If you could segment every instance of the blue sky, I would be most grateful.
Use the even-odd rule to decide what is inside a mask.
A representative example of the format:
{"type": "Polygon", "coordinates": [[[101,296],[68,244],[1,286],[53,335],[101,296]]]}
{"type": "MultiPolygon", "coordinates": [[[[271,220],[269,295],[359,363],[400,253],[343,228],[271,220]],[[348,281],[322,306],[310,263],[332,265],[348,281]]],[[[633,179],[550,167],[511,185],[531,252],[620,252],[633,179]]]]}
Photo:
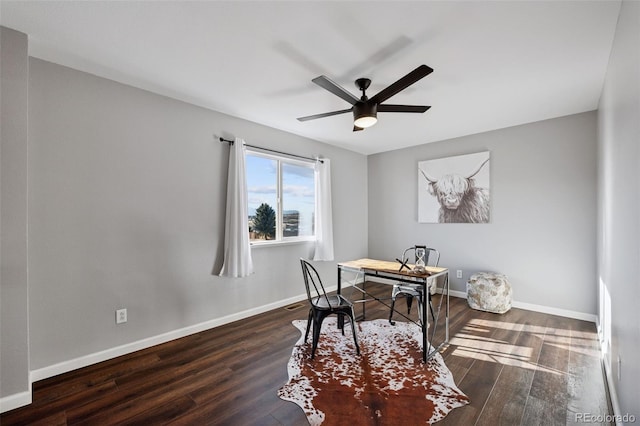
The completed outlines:
{"type": "MultiPolygon", "coordinates": [[[[275,208],[276,204],[276,160],[260,156],[246,155],[246,162],[248,193],[249,215],[253,214],[258,206],[264,201],[275,208]]],[[[314,172],[312,168],[283,163],[283,210],[296,210],[309,215],[313,212],[315,200],[314,187],[314,172]]]]}

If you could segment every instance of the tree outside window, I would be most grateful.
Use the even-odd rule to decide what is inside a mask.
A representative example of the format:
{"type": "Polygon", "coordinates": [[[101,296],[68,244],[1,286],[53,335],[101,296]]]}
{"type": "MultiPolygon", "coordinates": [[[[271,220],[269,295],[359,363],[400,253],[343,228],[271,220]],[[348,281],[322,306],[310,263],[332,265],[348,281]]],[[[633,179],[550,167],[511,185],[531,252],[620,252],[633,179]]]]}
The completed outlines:
{"type": "Polygon", "coordinates": [[[266,203],[262,203],[256,210],[256,213],[253,222],[253,229],[258,239],[271,240],[275,238],[276,232],[276,213],[274,209],[266,203]]]}

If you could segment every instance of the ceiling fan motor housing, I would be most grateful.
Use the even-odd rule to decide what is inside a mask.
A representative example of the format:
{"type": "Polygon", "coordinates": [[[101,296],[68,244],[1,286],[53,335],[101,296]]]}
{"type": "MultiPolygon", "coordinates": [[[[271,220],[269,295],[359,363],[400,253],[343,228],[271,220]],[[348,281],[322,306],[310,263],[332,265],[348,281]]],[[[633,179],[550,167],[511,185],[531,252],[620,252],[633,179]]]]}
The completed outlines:
{"type": "Polygon", "coordinates": [[[378,104],[374,102],[365,102],[357,102],[353,107],[354,122],[356,126],[361,127],[368,127],[373,124],[377,121],[377,114],[378,104]],[[365,119],[364,123],[361,122],[361,119],[365,119]],[[371,124],[366,125],[367,122],[370,122],[371,124]]]}

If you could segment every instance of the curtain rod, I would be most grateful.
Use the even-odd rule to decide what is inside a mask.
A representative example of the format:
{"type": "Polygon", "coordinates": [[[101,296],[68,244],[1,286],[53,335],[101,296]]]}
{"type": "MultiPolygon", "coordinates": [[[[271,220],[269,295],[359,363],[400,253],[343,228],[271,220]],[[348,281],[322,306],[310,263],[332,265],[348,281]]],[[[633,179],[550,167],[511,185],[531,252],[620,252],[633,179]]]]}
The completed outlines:
{"type": "MultiPolygon", "coordinates": [[[[319,161],[320,163],[324,163],[323,159],[317,158],[307,157],[275,150],[261,147],[247,144],[245,142],[245,146],[252,148],[280,154],[303,159],[314,161],[319,161]]],[[[231,145],[235,144],[233,140],[224,139],[223,137],[219,137],[220,142],[225,142],[231,145]]]]}

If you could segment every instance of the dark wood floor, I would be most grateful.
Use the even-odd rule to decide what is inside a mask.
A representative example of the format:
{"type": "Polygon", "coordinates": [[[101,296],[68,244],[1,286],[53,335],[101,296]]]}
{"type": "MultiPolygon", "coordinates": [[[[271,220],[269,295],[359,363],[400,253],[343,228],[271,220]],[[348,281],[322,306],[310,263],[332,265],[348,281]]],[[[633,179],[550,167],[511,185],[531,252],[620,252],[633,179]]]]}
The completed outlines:
{"type": "MultiPolygon", "coordinates": [[[[297,304],[203,332],[78,370],[33,383],[33,404],[0,415],[0,425],[51,425],[80,424],[92,425],[135,424],[241,425],[307,425],[303,411],[295,404],[278,399],[275,391],[287,381],[286,365],[299,333],[290,323],[295,319],[306,319],[306,304],[297,304]]],[[[441,351],[458,387],[470,397],[472,404],[453,410],[439,425],[543,425],[580,423],[575,414],[607,415],[611,413],[603,378],[595,327],[592,323],[517,309],[499,315],[471,310],[464,299],[451,298],[450,344],[441,351]]],[[[367,319],[386,318],[389,310],[377,302],[366,302],[367,319]]],[[[386,285],[368,284],[369,291],[387,296],[390,290],[386,285]]],[[[406,312],[405,304],[399,304],[399,310],[406,312]]]]}

